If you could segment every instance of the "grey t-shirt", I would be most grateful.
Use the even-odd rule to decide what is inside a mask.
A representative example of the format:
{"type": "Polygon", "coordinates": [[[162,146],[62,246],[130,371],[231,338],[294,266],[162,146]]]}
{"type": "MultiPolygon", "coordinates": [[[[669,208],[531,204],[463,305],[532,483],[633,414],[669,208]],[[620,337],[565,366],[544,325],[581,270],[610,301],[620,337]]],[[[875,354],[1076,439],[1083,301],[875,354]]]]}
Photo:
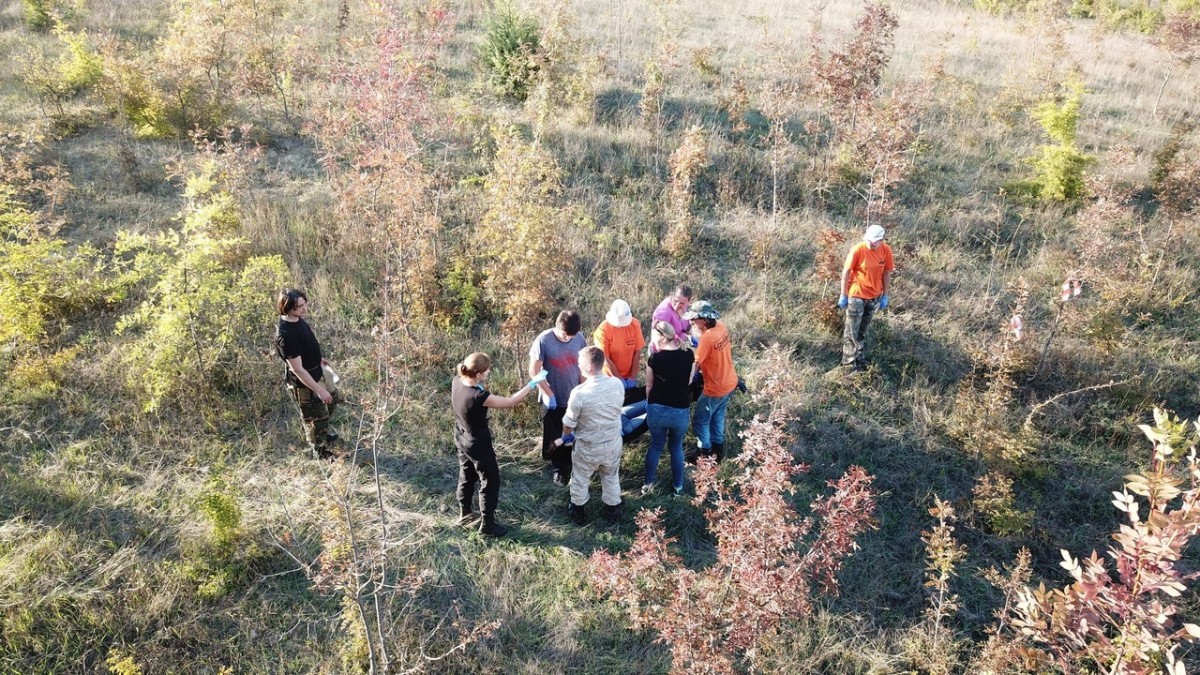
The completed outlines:
{"type": "MultiPolygon", "coordinates": [[[[580,332],[566,342],[559,341],[552,328],[540,333],[531,346],[529,354],[531,359],[540,360],[548,374],[547,382],[555,396],[557,407],[566,408],[571,391],[580,383],[580,370],[578,366],[578,352],[587,346],[584,337],[580,332]]],[[[545,403],[544,396],[539,395],[540,400],[545,403]]]]}

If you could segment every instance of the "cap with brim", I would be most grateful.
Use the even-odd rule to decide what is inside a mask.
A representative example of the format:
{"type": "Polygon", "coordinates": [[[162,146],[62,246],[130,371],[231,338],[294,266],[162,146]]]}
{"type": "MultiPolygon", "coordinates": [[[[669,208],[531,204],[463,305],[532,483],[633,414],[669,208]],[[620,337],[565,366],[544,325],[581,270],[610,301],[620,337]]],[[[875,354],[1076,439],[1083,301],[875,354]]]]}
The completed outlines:
{"type": "Polygon", "coordinates": [[[864,234],[864,240],[870,243],[874,243],[883,240],[885,237],[885,230],[882,226],[876,225],[871,225],[866,230],[864,234]]]}
{"type": "Polygon", "coordinates": [[[611,324],[617,327],[625,327],[631,324],[632,320],[632,314],[629,304],[623,299],[614,300],[606,316],[606,321],[611,324]]]}
{"type": "Polygon", "coordinates": [[[710,303],[706,301],[696,301],[691,304],[688,309],[681,317],[685,320],[690,320],[698,318],[709,319],[719,319],[720,315],[710,303]]]}

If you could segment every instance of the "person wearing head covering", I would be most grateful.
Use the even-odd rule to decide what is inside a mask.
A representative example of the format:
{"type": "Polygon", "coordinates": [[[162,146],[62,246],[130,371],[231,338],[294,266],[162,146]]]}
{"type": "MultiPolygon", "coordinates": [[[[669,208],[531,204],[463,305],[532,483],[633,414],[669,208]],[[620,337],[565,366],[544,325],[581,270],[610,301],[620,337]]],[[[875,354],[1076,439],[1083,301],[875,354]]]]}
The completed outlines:
{"type": "Polygon", "coordinates": [[[322,381],[328,362],[323,356],[320,344],[306,321],[309,304],[305,291],[292,288],[283,288],[277,298],[278,322],[274,342],[276,353],[285,363],[285,380],[287,388],[299,411],[310,451],[314,458],[329,460],[335,457],[329,445],[339,437],[329,428],[329,421],[339,400],[336,390],[330,391],[334,383],[322,381]]]}
{"type": "Polygon", "coordinates": [[[697,439],[699,456],[714,456],[718,462],[724,458],[726,408],[733,392],[738,388],[739,380],[733,363],[731,337],[719,314],[711,304],[705,301],[697,301],[692,303],[683,318],[691,322],[693,333],[698,337],[694,361],[689,379],[695,379],[698,371],[703,373],[703,387],[701,395],[697,398],[692,420],[692,429],[697,439]]]}
{"type": "Polygon", "coordinates": [[[604,321],[593,331],[593,344],[602,350],[605,356],[604,374],[618,378],[624,387],[622,414],[622,435],[625,443],[633,442],[648,430],[645,423],[646,407],[645,387],[638,385],[637,381],[641,363],[641,350],[646,346],[639,320],[634,318],[629,304],[621,298],[613,301],[604,321]]]}
{"type": "Polygon", "coordinates": [[[495,520],[495,511],[498,503],[500,476],[488,419],[488,408],[512,408],[519,404],[546,379],[547,371],[542,370],[523,387],[510,397],[495,396],[483,386],[489,377],[492,363],[487,354],[477,352],[469,355],[457,367],[451,386],[451,403],[456,422],[454,436],[458,452],[459,474],[456,496],[461,508],[458,524],[465,525],[480,519],[479,532],[485,536],[498,537],[507,533],[508,528],[495,520]],[[473,506],[477,483],[479,487],[478,499],[481,513],[474,513],[473,506]]]}
{"type": "Polygon", "coordinates": [[[625,405],[645,398],[644,388],[639,387],[637,382],[641,363],[641,350],[646,346],[640,323],[632,314],[630,306],[625,300],[619,299],[613,301],[604,321],[593,332],[593,344],[601,349],[605,356],[604,374],[621,380],[626,391],[625,405]]]}
{"type": "Polygon", "coordinates": [[[863,239],[852,248],[846,259],[841,280],[841,291],[838,307],[846,310],[844,327],[841,365],[860,371],[866,366],[865,341],[868,327],[876,310],[888,308],[890,281],[894,266],[892,251],[889,245],[883,241],[886,235],[884,228],[878,225],[871,225],[866,229],[863,239]]]}

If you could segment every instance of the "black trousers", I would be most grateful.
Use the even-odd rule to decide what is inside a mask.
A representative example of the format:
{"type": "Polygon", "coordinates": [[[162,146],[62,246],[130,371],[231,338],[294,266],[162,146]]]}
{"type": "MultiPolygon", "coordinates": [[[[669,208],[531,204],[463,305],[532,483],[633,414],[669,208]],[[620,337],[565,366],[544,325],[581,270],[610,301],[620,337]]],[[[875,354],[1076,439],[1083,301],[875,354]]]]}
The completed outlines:
{"type": "Polygon", "coordinates": [[[481,514],[486,517],[492,516],[497,508],[500,485],[499,468],[491,438],[484,441],[458,444],[459,475],[456,496],[460,505],[467,509],[471,508],[477,485],[479,486],[479,505],[481,514]]]}
{"type": "Polygon", "coordinates": [[[571,457],[573,446],[566,446],[556,447],[553,443],[563,435],[563,418],[566,412],[566,407],[556,408],[547,408],[543,406],[543,437],[542,454],[543,458],[551,463],[555,471],[565,478],[570,475],[572,466],[571,457]]]}

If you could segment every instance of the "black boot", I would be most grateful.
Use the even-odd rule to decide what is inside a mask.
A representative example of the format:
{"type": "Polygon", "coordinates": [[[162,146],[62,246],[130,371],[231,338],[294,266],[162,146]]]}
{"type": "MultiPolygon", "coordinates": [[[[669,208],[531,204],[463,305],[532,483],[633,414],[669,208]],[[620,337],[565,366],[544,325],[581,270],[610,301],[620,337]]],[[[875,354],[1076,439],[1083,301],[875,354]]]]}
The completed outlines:
{"type": "Polygon", "coordinates": [[[471,505],[466,505],[460,504],[460,516],[456,523],[459,526],[471,524],[480,517],[478,513],[474,512],[471,505]]]}
{"type": "Polygon", "coordinates": [[[585,506],[577,505],[571,502],[568,507],[568,515],[572,522],[579,526],[583,526],[587,524],[589,520],[586,511],[585,506]]]}
{"type": "Polygon", "coordinates": [[[688,464],[694,465],[698,463],[699,458],[707,453],[707,449],[697,447],[685,449],[685,462],[688,464]]]}
{"type": "Polygon", "coordinates": [[[624,512],[623,502],[613,505],[604,505],[604,518],[611,523],[619,522],[623,516],[624,512]]]}
{"type": "Polygon", "coordinates": [[[724,456],[724,443],[715,443],[715,441],[712,445],[712,450],[715,457],[716,462],[719,463],[723,460],[724,456]]]}
{"type": "Polygon", "coordinates": [[[500,537],[505,535],[509,531],[507,527],[497,522],[493,514],[488,514],[483,516],[479,529],[480,534],[491,537],[500,537]]]}

